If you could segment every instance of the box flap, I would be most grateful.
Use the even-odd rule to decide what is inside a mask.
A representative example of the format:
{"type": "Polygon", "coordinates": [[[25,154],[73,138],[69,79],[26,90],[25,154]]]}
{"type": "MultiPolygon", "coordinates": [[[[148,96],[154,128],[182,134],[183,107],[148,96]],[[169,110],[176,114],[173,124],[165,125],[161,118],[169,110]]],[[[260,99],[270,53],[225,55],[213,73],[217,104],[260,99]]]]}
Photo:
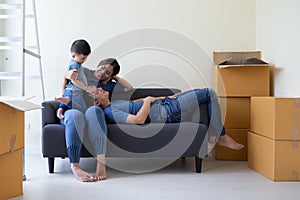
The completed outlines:
{"type": "Polygon", "coordinates": [[[14,108],[22,111],[26,111],[38,109],[42,108],[41,106],[28,101],[24,99],[19,99],[15,97],[1,96],[0,97],[0,102],[10,106],[14,108]]]}
{"type": "Polygon", "coordinates": [[[246,64],[248,65],[244,64],[242,65],[218,65],[218,66],[220,69],[225,68],[231,68],[246,67],[270,67],[270,65],[268,64],[250,64],[252,65],[246,64]]]}
{"type": "Polygon", "coordinates": [[[244,64],[246,60],[253,58],[260,59],[261,59],[261,52],[259,51],[245,51],[240,52],[236,51],[238,52],[213,52],[214,62],[214,63],[218,65],[226,62],[226,65],[239,64],[244,64]]]}

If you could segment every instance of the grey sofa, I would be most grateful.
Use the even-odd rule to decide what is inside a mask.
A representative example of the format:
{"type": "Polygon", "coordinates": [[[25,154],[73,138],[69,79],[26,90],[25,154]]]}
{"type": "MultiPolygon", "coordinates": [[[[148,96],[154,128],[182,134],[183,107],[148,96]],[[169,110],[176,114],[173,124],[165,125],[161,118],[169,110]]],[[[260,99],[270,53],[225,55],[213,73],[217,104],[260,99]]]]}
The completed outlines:
{"type": "MultiPolygon", "coordinates": [[[[196,172],[200,174],[202,166],[202,158],[206,156],[208,147],[206,135],[209,123],[208,114],[208,107],[206,103],[199,107],[200,115],[196,110],[189,120],[181,123],[153,123],[142,125],[120,124],[108,124],[108,130],[107,157],[120,157],[124,158],[129,157],[172,157],[176,158],[195,157],[196,172]]],[[[54,161],[57,156],[63,158],[68,157],[66,147],[65,140],[64,125],[59,124],[59,120],[56,116],[56,112],[59,102],[52,100],[42,102],[42,151],[43,157],[48,158],[49,173],[54,173],[54,161]]],[[[161,88],[138,88],[125,93],[113,95],[111,99],[136,99],[148,96],[167,96],[181,91],[177,89],[161,88]]],[[[89,140],[85,137],[81,157],[89,157],[93,156],[93,152],[89,140]]]]}

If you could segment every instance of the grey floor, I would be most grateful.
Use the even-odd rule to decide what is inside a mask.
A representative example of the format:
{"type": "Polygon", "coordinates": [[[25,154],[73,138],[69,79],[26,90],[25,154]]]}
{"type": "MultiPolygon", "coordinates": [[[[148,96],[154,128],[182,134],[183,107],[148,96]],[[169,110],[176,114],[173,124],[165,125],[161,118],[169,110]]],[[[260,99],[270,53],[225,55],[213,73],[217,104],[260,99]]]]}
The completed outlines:
{"type": "MultiPolygon", "coordinates": [[[[106,181],[90,183],[81,183],[74,178],[69,168],[69,164],[68,159],[56,159],[55,174],[49,174],[47,167],[47,160],[42,158],[40,146],[40,135],[33,133],[26,133],[25,164],[25,173],[27,180],[23,182],[23,195],[13,198],[15,200],[54,200],[66,199],[79,200],[87,200],[102,199],[109,200],[150,199],[154,200],[195,199],[252,199],[276,199],[281,200],[296,199],[300,199],[300,182],[274,182],[250,169],[245,161],[217,161],[210,156],[204,159],[203,164],[203,171],[200,175],[194,172],[194,159],[177,160],[168,166],[161,169],[152,171],[141,164],[129,159],[108,159],[109,166],[123,166],[126,172],[108,168],[107,171],[108,178],[106,181]],[[131,169],[134,171],[151,171],[147,173],[127,173],[131,169]]],[[[95,160],[90,158],[81,159],[81,166],[86,170],[93,173],[95,169],[95,160]]],[[[165,163],[164,159],[160,161],[156,160],[152,163],[165,163]]]]}

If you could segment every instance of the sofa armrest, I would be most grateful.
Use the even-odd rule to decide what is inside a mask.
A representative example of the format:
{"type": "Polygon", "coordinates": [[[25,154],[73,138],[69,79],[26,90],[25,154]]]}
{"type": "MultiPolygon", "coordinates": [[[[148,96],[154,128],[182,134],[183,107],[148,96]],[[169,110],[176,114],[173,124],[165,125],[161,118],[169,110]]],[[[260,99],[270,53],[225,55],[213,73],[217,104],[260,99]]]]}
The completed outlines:
{"type": "Polygon", "coordinates": [[[42,127],[43,127],[48,124],[59,124],[60,122],[58,118],[56,116],[56,112],[59,106],[59,102],[54,100],[48,100],[50,101],[45,101],[41,104],[43,108],[42,107],[41,113],[42,111],[42,127]]]}

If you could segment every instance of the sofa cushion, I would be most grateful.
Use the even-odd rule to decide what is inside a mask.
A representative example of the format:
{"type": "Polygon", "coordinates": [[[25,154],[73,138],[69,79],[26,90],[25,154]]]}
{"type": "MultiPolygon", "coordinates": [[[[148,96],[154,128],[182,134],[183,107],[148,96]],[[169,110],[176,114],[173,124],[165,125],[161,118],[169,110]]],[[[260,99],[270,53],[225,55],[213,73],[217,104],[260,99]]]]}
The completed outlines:
{"type": "Polygon", "coordinates": [[[108,124],[108,137],[107,156],[132,157],[159,157],[166,156],[175,157],[189,154],[194,155],[198,154],[203,142],[207,128],[207,126],[203,124],[188,122],[184,122],[180,123],[170,123],[166,124],[158,123],[152,123],[143,125],[115,124],[108,124]],[[192,144],[193,148],[190,148],[192,144]]]}

